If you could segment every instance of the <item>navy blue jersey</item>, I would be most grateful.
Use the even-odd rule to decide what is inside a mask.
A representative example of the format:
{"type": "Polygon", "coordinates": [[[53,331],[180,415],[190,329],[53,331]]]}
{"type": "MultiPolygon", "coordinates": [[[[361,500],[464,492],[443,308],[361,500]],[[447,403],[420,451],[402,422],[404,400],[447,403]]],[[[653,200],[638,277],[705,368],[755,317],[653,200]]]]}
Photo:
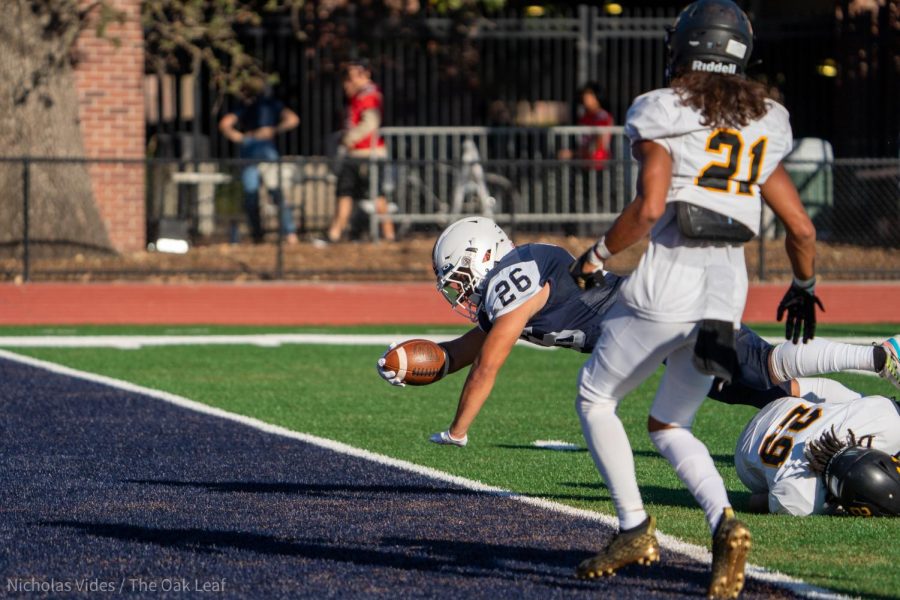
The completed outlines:
{"type": "Polygon", "coordinates": [[[602,331],[603,316],[615,301],[622,278],[607,273],[607,286],[583,291],[575,284],[568,270],[575,258],[561,247],[544,244],[528,244],[513,249],[497,263],[487,276],[484,286],[483,299],[478,311],[478,324],[482,330],[488,332],[496,319],[518,307],[541,290],[545,284],[550,284],[550,296],[545,306],[529,320],[520,337],[537,345],[567,347],[587,353],[591,352],[602,331]]]}
{"type": "MultiPolygon", "coordinates": [[[[529,244],[514,249],[500,260],[486,277],[482,303],[478,312],[478,325],[485,332],[490,331],[494,320],[519,306],[542,289],[545,283],[550,283],[550,296],[545,306],[529,320],[520,338],[538,345],[568,347],[587,353],[592,351],[601,333],[605,314],[615,301],[623,278],[610,273],[606,275],[607,286],[582,292],[575,284],[568,270],[575,258],[557,245],[529,244]]],[[[722,388],[714,384],[710,397],[731,404],[746,404],[761,407],[771,400],[785,395],[784,390],[771,384],[768,369],[768,358],[773,346],[743,324],[735,337],[738,365],[731,384],[722,388]]]]}
{"type": "Polygon", "coordinates": [[[237,116],[239,123],[239,129],[244,132],[251,131],[265,127],[274,127],[278,125],[281,119],[281,114],[285,106],[281,101],[274,97],[270,96],[262,96],[257,98],[250,105],[242,105],[238,107],[232,112],[237,116]]]}

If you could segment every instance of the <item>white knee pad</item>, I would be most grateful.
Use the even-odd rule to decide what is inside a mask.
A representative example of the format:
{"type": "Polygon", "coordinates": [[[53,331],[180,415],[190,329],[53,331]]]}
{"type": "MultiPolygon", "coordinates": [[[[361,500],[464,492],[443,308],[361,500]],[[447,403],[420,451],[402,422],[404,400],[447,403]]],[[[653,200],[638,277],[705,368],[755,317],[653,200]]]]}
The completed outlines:
{"type": "Polygon", "coordinates": [[[582,418],[589,413],[595,413],[614,412],[618,404],[618,400],[600,389],[595,384],[593,371],[597,366],[592,358],[587,361],[579,373],[578,384],[578,394],[576,400],[576,411],[582,418]]]}
{"type": "Polygon", "coordinates": [[[593,414],[604,413],[614,413],[618,404],[615,400],[616,399],[585,395],[580,390],[575,402],[577,414],[583,417],[589,413],[593,414]]]}

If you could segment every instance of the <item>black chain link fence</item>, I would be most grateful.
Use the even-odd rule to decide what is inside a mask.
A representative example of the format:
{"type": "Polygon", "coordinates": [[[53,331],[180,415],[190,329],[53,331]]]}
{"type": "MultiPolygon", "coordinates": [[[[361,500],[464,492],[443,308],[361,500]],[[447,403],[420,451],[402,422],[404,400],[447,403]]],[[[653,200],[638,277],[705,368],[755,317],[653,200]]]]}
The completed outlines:
{"type": "MultiPolygon", "coordinates": [[[[490,214],[521,243],[537,239],[561,243],[576,252],[605,230],[632,196],[636,170],[632,161],[615,158],[602,164],[589,161],[553,159],[467,160],[436,159],[397,159],[382,163],[362,161],[372,190],[382,188],[400,237],[396,245],[379,241],[378,219],[370,199],[357,202],[347,242],[326,246],[321,240],[335,210],[336,161],[318,157],[284,157],[278,161],[212,160],[200,161],[7,158],[0,161],[4,223],[0,236],[0,272],[4,280],[315,279],[429,279],[430,245],[443,227],[465,214],[490,214]],[[107,232],[86,230],[92,221],[82,197],[91,167],[100,164],[142,173],[146,220],[135,228],[141,251],[119,253],[102,249],[107,232]],[[259,211],[266,237],[255,244],[247,224],[244,187],[250,177],[258,182],[259,211]]],[[[817,271],[829,280],[900,279],[900,159],[839,159],[786,163],[818,231],[817,271]]],[[[784,279],[791,273],[783,248],[784,230],[771,214],[764,210],[762,235],[747,244],[748,269],[753,280],[784,279]]]]}

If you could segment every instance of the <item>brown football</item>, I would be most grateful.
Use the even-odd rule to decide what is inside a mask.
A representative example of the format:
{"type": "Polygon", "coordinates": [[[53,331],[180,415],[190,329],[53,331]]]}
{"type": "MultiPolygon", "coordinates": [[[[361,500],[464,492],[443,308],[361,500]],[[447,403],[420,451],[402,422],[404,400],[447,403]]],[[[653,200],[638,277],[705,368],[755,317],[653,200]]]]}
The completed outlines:
{"type": "Polygon", "coordinates": [[[437,344],[431,341],[423,339],[411,339],[399,344],[385,355],[385,369],[394,371],[407,385],[418,386],[430,384],[440,379],[446,374],[445,355],[444,350],[437,344]]]}

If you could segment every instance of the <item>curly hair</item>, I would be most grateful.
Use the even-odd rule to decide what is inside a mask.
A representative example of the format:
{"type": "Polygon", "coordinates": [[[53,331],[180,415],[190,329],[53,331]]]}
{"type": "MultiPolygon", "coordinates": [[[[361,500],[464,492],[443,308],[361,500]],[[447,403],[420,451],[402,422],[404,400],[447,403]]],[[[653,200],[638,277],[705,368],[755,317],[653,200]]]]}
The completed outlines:
{"type": "Polygon", "coordinates": [[[814,473],[820,474],[824,473],[829,462],[833,456],[846,447],[859,446],[870,448],[875,435],[865,435],[857,438],[853,431],[848,429],[848,434],[844,440],[840,440],[832,424],[830,431],[825,431],[818,439],[807,442],[804,453],[809,462],[810,468],[814,473]]]}
{"type": "Polygon", "coordinates": [[[770,98],[767,87],[763,84],[740,76],[696,71],[681,73],[671,82],[671,86],[680,97],[682,104],[700,112],[702,116],[701,124],[708,127],[724,128],[729,127],[744,127],[751,121],[763,117],[768,111],[767,100],[770,98]]]}

